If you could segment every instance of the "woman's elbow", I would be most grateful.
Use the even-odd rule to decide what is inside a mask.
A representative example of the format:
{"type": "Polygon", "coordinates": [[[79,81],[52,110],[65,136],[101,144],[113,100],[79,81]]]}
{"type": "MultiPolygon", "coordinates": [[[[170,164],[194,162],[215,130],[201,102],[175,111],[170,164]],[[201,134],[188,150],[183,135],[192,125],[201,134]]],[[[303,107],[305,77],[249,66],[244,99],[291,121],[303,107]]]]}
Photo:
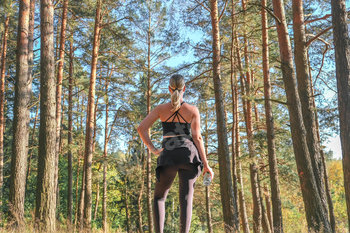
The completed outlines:
{"type": "Polygon", "coordinates": [[[192,135],[193,140],[196,141],[200,141],[198,142],[202,141],[202,136],[200,135],[192,135]]]}

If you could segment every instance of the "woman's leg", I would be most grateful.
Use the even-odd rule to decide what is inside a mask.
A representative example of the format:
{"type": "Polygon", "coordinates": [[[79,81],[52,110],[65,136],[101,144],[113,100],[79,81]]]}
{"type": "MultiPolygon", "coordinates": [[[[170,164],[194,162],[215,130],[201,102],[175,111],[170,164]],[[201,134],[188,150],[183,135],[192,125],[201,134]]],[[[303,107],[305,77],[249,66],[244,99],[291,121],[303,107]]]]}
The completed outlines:
{"type": "Polygon", "coordinates": [[[154,193],[153,210],[154,222],[156,233],[161,233],[163,232],[165,216],[165,201],[169,190],[176,176],[178,170],[178,166],[176,165],[167,165],[163,167],[162,167],[160,171],[160,182],[156,181],[154,193]]]}
{"type": "Polygon", "coordinates": [[[191,220],[192,214],[192,207],[193,195],[195,184],[197,177],[198,169],[196,165],[194,164],[182,164],[184,165],[180,165],[180,169],[178,170],[179,178],[179,191],[180,213],[180,232],[183,233],[188,233],[190,229],[191,220]]]}

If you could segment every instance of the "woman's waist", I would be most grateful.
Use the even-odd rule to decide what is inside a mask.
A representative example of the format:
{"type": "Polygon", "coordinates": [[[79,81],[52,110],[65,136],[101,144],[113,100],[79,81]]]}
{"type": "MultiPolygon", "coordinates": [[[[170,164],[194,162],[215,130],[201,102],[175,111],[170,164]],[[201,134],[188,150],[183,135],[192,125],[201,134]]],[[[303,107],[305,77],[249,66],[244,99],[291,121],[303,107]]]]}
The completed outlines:
{"type": "Polygon", "coordinates": [[[166,150],[172,150],[176,148],[181,148],[185,147],[190,148],[195,147],[195,145],[191,136],[189,135],[176,135],[178,136],[168,137],[163,137],[162,143],[162,147],[166,150]]]}

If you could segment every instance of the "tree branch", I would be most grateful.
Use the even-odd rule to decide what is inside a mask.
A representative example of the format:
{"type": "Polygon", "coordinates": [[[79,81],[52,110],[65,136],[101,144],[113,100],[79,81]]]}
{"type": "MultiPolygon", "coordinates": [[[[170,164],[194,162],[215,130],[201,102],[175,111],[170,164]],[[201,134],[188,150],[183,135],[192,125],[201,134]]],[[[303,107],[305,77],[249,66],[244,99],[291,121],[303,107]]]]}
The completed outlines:
{"type": "Polygon", "coordinates": [[[280,19],[273,13],[271,9],[267,8],[267,7],[260,4],[261,3],[256,3],[252,2],[247,4],[252,5],[254,5],[259,6],[263,8],[274,18],[275,18],[276,21],[280,24],[282,23],[280,19]]]}
{"type": "Polygon", "coordinates": [[[209,12],[211,12],[209,8],[207,7],[202,3],[197,0],[194,0],[203,7],[209,12]]]}
{"type": "MultiPolygon", "coordinates": [[[[322,32],[315,36],[306,43],[306,47],[308,47],[314,40],[319,39],[320,41],[319,37],[331,29],[332,29],[333,26],[331,26],[326,29],[322,31],[322,32]]],[[[327,42],[323,41],[325,43],[329,45],[327,42]]],[[[307,34],[310,35],[312,34],[307,34]]]]}
{"type": "Polygon", "coordinates": [[[226,0],[223,11],[222,11],[218,20],[219,21],[220,21],[225,11],[227,6],[228,0],[226,0]]]}

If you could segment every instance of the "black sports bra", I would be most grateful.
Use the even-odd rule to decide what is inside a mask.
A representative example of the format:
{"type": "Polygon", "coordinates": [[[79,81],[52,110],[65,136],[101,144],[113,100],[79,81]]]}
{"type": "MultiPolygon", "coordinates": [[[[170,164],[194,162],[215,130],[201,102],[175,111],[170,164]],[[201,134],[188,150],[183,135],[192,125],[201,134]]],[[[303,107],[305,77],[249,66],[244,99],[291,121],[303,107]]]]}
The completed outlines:
{"type": "Polygon", "coordinates": [[[180,108],[171,115],[166,121],[162,122],[163,130],[163,136],[168,136],[181,135],[185,135],[183,134],[190,136],[191,123],[189,123],[183,118],[179,112],[178,112],[184,102],[184,100],[181,104],[180,108]],[[179,115],[183,120],[187,123],[180,122],[180,120],[179,115]],[[174,122],[174,120],[177,116],[178,122],[174,122]],[[167,121],[171,118],[173,117],[173,120],[170,122],[167,121]]]}

